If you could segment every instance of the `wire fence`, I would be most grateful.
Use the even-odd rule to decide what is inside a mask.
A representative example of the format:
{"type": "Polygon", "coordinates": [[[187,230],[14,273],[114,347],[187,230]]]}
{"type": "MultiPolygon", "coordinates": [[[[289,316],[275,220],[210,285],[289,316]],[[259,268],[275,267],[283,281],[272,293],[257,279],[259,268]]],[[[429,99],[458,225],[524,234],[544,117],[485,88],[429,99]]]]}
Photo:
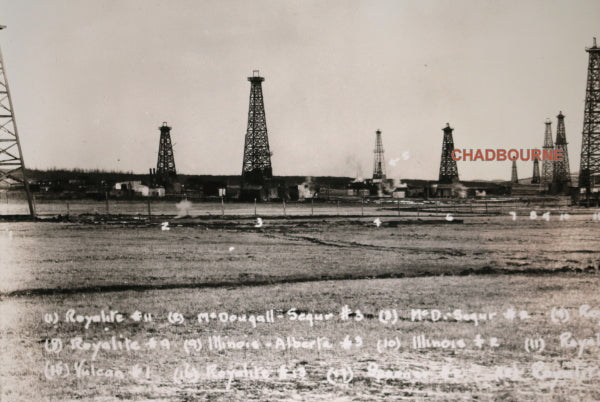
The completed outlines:
{"type": "MultiPolygon", "coordinates": [[[[531,202],[509,199],[479,200],[409,200],[403,199],[371,200],[344,200],[322,201],[307,200],[295,202],[264,202],[247,203],[228,201],[207,202],[175,201],[151,199],[141,201],[107,199],[103,201],[85,200],[35,200],[36,215],[41,217],[62,216],[74,216],[91,214],[106,215],[181,216],[199,217],[204,216],[241,216],[246,217],[265,216],[384,216],[421,217],[452,214],[456,216],[509,215],[513,213],[518,216],[530,215],[532,211],[541,214],[548,212],[554,213],[589,214],[589,209],[571,207],[568,199],[556,199],[549,201],[531,202]]],[[[29,214],[26,201],[3,198],[0,202],[0,215],[29,214]]]]}

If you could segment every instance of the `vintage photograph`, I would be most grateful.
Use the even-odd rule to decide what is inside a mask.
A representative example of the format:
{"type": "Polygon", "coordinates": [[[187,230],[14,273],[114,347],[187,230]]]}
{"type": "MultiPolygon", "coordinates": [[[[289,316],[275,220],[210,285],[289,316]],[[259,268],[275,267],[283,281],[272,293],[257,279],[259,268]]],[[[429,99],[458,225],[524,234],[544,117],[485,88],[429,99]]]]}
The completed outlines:
{"type": "Polygon", "coordinates": [[[0,0],[0,401],[600,401],[600,2],[529,0],[194,0],[0,0]]]}

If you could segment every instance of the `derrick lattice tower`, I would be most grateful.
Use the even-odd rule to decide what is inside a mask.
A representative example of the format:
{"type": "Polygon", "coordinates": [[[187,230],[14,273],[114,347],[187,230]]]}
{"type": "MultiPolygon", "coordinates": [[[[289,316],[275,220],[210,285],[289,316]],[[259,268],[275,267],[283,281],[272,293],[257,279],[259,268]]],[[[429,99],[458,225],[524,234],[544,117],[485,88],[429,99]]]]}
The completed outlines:
{"type": "Polygon", "coordinates": [[[591,190],[591,177],[600,173],[600,49],[596,43],[596,38],[594,38],[592,47],[585,49],[589,54],[588,70],[586,92],[582,138],[582,142],[579,177],[579,188],[585,188],[589,197],[591,190]]]}
{"type": "Polygon", "coordinates": [[[518,178],[516,161],[513,160],[512,162],[511,179],[511,183],[518,184],[518,178]]]}
{"type": "Polygon", "coordinates": [[[163,122],[162,126],[159,127],[160,132],[160,136],[158,156],[156,172],[156,178],[160,184],[167,186],[173,183],[177,178],[173,149],[170,132],[172,127],[168,126],[167,122],[163,122]]]}
{"type": "Polygon", "coordinates": [[[531,184],[540,184],[541,180],[540,175],[539,161],[537,157],[535,157],[533,163],[533,171],[532,175],[531,184]]]}
{"type": "Polygon", "coordinates": [[[243,183],[263,184],[272,178],[271,154],[269,146],[268,136],[262,89],[262,83],[265,79],[261,77],[258,70],[254,70],[252,76],[247,78],[251,84],[249,101],[248,124],[245,139],[242,173],[242,179],[243,183]]]}
{"type": "Polygon", "coordinates": [[[556,160],[553,163],[553,180],[552,185],[556,193],[557,192],[565,192],[570,184],[571,180],[570,175],[568,152],[564,119],[565,117],[560,111],[559,113],[557,123],[557,131],[555,145],[555,150],[562,150],[562,161],[556,160]]]}
{"type": "Polygon", "coordinates": [[[374,159],[373,180],[385,180],[386,177],[385,168],[384,151],[382,143],[381,132],[380,130],[376,130],[376,140],[374,152],[374,159]]]}
{"type": "MultiPolygon", "coordinates": [[[[5,186],[12,186],[17,183],[23,186],[27,197],[29,212],[31,216],[35,215],[33,200],[25,170],[25,165],[17,127],[11,95],[6,74],[4,62],[0,50],[0,185],[5,186]]],[[[0,30],[5,29],[5,26],[0,25],[0,30]]]]}
{"type": "Polygon", "coordinates": [[[458,182],[459,180],[457,165],[456,161],[452,157],[452,152],[454,149],[453,132],[453,128],[447,123],[446,127],[442,129],[444,133],[440,166],[439,173],[439,183],[449,184],[458,182]]]}
{"type": "MultiPolygon", "coordinates": [[[[542,170],[541,183],[548,185],[552,183],[553,175],[553,160],[547,159],[542,160],[542,170]]],[[[546,151],[549,153],[553,152],[554,148],[552,137],[552,133],[551,122],[548,118],[545,123],[545,132],[543,150],[541,151],[546,151]]]]}

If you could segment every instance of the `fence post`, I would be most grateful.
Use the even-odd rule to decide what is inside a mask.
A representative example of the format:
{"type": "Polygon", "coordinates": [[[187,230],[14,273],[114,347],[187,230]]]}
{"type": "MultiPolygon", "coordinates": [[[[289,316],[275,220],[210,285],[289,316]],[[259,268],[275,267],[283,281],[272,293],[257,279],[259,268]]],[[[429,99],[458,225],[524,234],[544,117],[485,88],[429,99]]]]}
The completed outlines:
{"type": "Polygon", "coordinates": [[[35,194],[32,194],[33,206],[34,213],[34,217],[37,217],[37,200],[35,194]]]}

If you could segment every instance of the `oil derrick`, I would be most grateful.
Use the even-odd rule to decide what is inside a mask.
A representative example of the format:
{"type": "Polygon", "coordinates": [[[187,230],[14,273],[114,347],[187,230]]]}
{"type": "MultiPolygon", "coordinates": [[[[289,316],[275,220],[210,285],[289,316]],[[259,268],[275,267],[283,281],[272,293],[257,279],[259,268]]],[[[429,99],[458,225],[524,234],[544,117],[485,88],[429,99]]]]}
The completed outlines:
{"type": "Polygon", "coordinates": [[[533,171],[532,175],[531,184],[539,184],[541,181],[540,174],[539,161],[537,157],[536,157],[533,162],[533,171]]]}
{"type": "Polygon", "coordinates": [[[382,145],[381,132],[380,130],[376,130],[376,143],[374,151],[374,161],[373,180],[381,182],[386,179],[385,167],[384,154],[384,150],[382,145]]]}
{"type": "Polygon", "coordinates": [[[587,80],[583,130],[579,178],[579,188],[585,188],[586,196],[589,197],[591,192],[592,182],[592,176],[600,173],[600,49],[596,44],[596,38],[593,38],[593,47],[585,49],[589,54],[588,73],[587,80]]]}
{"type": "Polygon", "coordinates": [[[170,133],[172,127],[168,126],[166,122],[163,122],[163,125],[159,127],[160,133],[160,138],[158,155],[157,166],[154,176],[153,181],[163,186],[167,189],[173,190],[174,186],[177,181],[177,177],[173,150],[170,133]]]}
{"type": "Polygon", "coordinates": [[[516,161],[512,161],[511,181],[511,183],[518,184],[518,178],[516,161]]]}
{"type": "Polygon", "coordinates": [[[567,145],[564,121],[564,115],[559,111],[557,126],[557,132],[555,144],[555,151],[562,150],[562,161],[555,160],[553,164],[553,176],[552,189],[554,193],[566,193],[570,184],[570,174],[567,145]]]}
{"type": "MultiPolygon", "coordinates": [[[[547,159],[542,160],[542,172],[541,183],[547,185],[552,184],[553,174],[553,160],[547,159]]],[[[544,139],[543,152],[545,151],[549,153],[553,152],[554,148],[552,137],[551,121],[548,118],[545,123],[545,135],[544,139]]]]}
{"type": "Polygon", "coordinates": [[[253,76],[247,78],[251,83],[248,118],[248,123],[245,141],[242,172],[242,189],[253,185],[263,186],[264,191],[266,183],[272,179],[271,153],[269,147],[267,128],[261,82],[265,79],[259,75],[259,70],[253,70],[253,76]]]}
{"type": "Polygon", "coordinates": [[[149,186],[152,188],[154,188],[158,186],[158,184],[156,178],[156,168],[149,168],[149,186]]]}
{"type": "MultiPolygon", "coordinates": [[[[1,51],[0,52],[0,186],[10,186],[15,182],[23,185],[27,197],[29,210],[31,216],[35,216],[32,195],[29,186],[25,171],[25,166],[17,128],[11,96],[1,51]]],[[[0,24],[0,30],[7,28],[0,24]]]]}
{"type": "Polygon", "coordinates": [[[447,122],[447,126],[443,130],[444,134],[439,175],[439,183],[449,184],[458,182],[459,180],[457,165],[456,161],[452,157],[452,152],[454,149],[453,135],[452,134],[453,130],[447,122]]]}

